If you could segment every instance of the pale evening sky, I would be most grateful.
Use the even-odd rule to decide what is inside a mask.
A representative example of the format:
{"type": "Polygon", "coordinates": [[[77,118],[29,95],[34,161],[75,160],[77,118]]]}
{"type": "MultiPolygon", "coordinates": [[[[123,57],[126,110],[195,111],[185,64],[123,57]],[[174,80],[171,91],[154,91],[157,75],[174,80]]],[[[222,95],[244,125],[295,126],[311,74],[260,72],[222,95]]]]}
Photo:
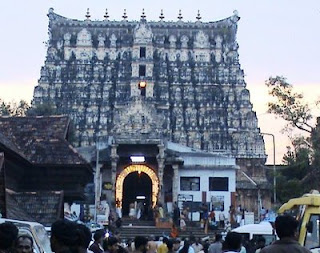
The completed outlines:
{"type": "MultiPolygon", "coordinates": [[[[30,103],[33,95],[33,90],[40,76],[40,68],[44,63],[46,52],[45,42],[48,38],[48,8],[53,7],[55,12],[65,17],[77,19],[85,19],[86,8],[90,8],[91,20],[102,20],[107,7],[111,19],[120,20],[123,13],[123,9],[127,9],[129,20],[136,20],[140,18],[142,8],[144,8],[147,16],[147,20],[159,20],[160,9],[164,10],[165,20],[176,20],[180,8],[181,9],[184,21],[194,20],[199,9],[204,22],[219,20],[232,15],[234,10],[238,11],[241,18],[238,24],[238,33],[237,38],[239,45],[240,63],[246,74],[245,79],[251,94],[251,101],[257,114],[261,131],[274,134],[276,138],[276,159],[277,163],[281,162],[288,140],[280,131],[284,122],[266,113],[268,100],[270,100],[264,82],[270,75],[283,75],[295,86],[298,91],[302,91],[311,103],[315,115],[320,115],[313,102],[320,97],[320,79],[319,75],[320,65],[320,34],[319,30],[320,18],[320,0],[258,0],[170,0],[155,1],[145,0],[111,0],[107,1],[71,0],[13,0],[0,2],[0,30],[1,34],[0,45],[1,50],[0,71],[0,98],[8,101],[24,99],[30,103]]],[[[265,137],[266,151],[269,156],[267,163],[272,163],[272,141],[271,137],[265,137]]]]}

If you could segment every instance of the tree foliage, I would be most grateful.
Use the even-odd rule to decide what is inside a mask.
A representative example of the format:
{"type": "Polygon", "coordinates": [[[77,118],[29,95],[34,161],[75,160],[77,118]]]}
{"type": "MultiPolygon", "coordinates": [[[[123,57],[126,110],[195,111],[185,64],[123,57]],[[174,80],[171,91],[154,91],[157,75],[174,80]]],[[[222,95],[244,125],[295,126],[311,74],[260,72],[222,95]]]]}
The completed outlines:
{"type": "Polygon", "coordinates": [[[298,136],[290,137],[292,145],[292,147],[287,147],[287,153],[284,155],[283,160],[285,166],[277,175],[278,186],[277,189],[279,201],[284,202],[291,198],[299,196],[313,189],[320,189],[320,117],[315,127],[310,122],[313,118],[310,106],[304,99],[303,94],[294,91],[293,85],[289,84],[285,78],[281,76],[277,76],[275,77],[270,77],[266,82],[266,84],[269,88],[269,93],[275,100],[268,103],[268,112],[277,115],[288,122],[288,126],[298,129],[307,134],[307,136],[298,136]]]}
{"type": "Polygon", "coordinates": [[[30,105],[24,100],[20,100],[18,103],[14,102],[15,101],[7,103],[0,99],[0,116],[26,116],[28,109],[29,111],[30,105]]]}
{"type": "Polygon", "coordinates": [[[28,104],[25,100],[20,100],[18,103],[14,101],[8,103],[4,101],[0,98],[0,116],[20,117],[27,116],[43,116],[58,115],[57,109],[56,109],[54,105],[50,103],[46,103],[32,106],[28,104]]]}
{"type": "Polygon", "coordinates": [[[40,104],[33,106],[28,110],[27,115],[28,116],[44,116],[57,115],[59,114],[53,104],[49,103],[43,103],[45,104],[40,104]]]}
{"type": "Polygon", "coordinates": [[[268,112],[273,113],[279,116],[288,122],[292,126],[304,131],[311,133],[313,128],[310,124],[310,121],[313,117],[311,113],[310,106],[303,100],[304,98],[302,93],[298,93],[293,91],[293,86],[287,82],[285,77],[280,76],[270,77],[266,82],[266,84],[269,88],[269,94],[275,98],[276,98],[276,102],[268,102],[268,112]]]}

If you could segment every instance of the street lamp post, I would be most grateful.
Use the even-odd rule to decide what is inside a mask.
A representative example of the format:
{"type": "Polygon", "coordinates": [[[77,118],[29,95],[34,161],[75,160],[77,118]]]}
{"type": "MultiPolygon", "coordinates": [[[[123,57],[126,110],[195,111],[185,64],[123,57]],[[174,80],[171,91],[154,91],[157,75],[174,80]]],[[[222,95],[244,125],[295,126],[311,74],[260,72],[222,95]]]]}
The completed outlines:
{"type": "Polygon", "coordinates": [[[274,205],[276,202],[276,196],[277,198],[276,193],[276,173],[275,158],[275,138],[274,134],[268,133],[262,133],[261,131],[261,135],[265,135],[272,136],[273,142],[273,169],[274,175],[273,179],[274,195],[274,205]]]}
{"type": "Polygon", "coordinates": [[[258,209],[257,212],[258,219],[260,222],[260,212],[262,205],[261,197],[260,186],[249,176],[243,171],[240,172],[256,187],[258,191],[257,192],[258,209]]]}
{"type": "Polygon", "coordinates": [[[99,146],[97,141],[96,148],[96,163],[95,180],[95,203],[94,222],[97,222],[97,211],[99,199],[99,187],[100,179],[99,181],[100,174],[99,157],[99,146]]]}

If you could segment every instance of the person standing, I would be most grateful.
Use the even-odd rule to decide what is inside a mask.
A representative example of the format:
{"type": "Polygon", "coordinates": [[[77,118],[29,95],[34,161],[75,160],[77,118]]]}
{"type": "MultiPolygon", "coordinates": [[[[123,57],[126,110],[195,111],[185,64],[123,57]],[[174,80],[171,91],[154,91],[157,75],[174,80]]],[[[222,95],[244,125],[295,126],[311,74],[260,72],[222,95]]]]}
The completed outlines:
{"type": "Polygon", "coordinates": [[[91,232],[89,228],[83,224],[77,224],[77,231],[79,235],[78,249],[78,253],[92,253],[92,251],[88,250],[88,248],[92,238],[92,236],[91,232]]]}
{"type": "Polygon", "coordinates": [[[147,252],[147,248],[148,240],[146,237],[140,236],[136,236],[134,240],[134,246],[135,248],[134,253],[145,253],[147,252]]]}
{"type": "Polygon", "coordinates": [[[224,229],[225,225],[225,216],[223,212],[221,211],[219,215],[219,227],[222,229],[224,229]]]}
{"type": "Polygon", "coordinates": [[[216,234],[215,237],[215,242],[210,245],[208,251],[208,253],[222,253],[222,235],[220,234],[216,234]]]}
{"type": "Polygon", "coordinates": [[[173,249],[173,241],[172,240],[168,240],[167,245],[168,249],[168,253],[175,253],[175,251],[173,249]]]}
{"type": "Polygon", "coordinates": [[[192,243],[192,248],[193,248],[195,253],[199,253],[202,249],[203,251],[203,246],[200,242],[200,239],[198,238],[196,239],[195,240],[193,244],[192,243]]]}
{"type": "Polygon", "coordinates": [[[118,240],[117,238],[113,237],[109,237],[108,239],[104,239],[103,244],[104,253],[117,253],[119,249],[118,240]]]}
{"type": "Polygon", "coordinates": [[[80,238],[77,229],[76,223],[66,220],[59,220],[55,222],[54,222],[51,227],[51,235],[50,240],[51,250],[56,253],[67,253],[78,252],[79,250],[79,242],[80,238]]]}
{"type": "Polygon", "coordinates": [[[102,230],[97,230],[94,235],[93,237],[94,239],[94,243],[91,245],[89,249],[95,253],[103,253],[103,251],[104,251],[102,247],[104,236],[105,238],[105,232],[102,230]]]}
{"type": "Polygon", "coordinates": [[[27,235],[22,235],[18,237],[16,241],[16,247],[15,245],[16,251],[18,253],[32,253],[33,251],[33,240],[31,236],[27,235]]]}
{"type": "Polygon", "coordinates": [[[160,253],[167,253],[168,251],[167,243],[169,239],[166,237],[164,237],[162,241],[162,244],[157,248],[157,252],[160,253]]]}
{"type": "Polygon", "coordinates": [[[297,242],[295,237],[299,223],[298,222],[295,218],[289,215],[284,215],[282,216],[278,216],[275,221],[275,226],[276,232],[278,236],[280,239],[274,242],[273,244],[263,248],[260,252],[261,253],[280,253],[285,252],[306,253],[310,253],[311,251],[306,248],[302,246],[297,242]]]}
{"type": "Polygon", "coordinates": [[[188,240],[184,240],[183,246],[181,246],[177,252],[178,253],[195,253],[193,247],[191,247],[190,242],[188,240]]]}
{"type": "Polygon", "coordinates": [[[3,253],[8,253],[13,251],[13,249],[14,243],[17,238],[18,234],[18,229],[14,224],[10,223],[3,223],[1,224],[0,225],[0,252],[3,253]]]}
{"type": "Polygon", "coordinates": [[[175,227],[179,227],[180,214],[180,210],[176,202],[174,203],[173,214],[173,222],[175,226],[175,227]]]}
{"type": "Polygon", "coordinates": [[[264,248],[266,243],[266,239],[262,236],[258,238],[257,243],[257,248],[255,252],[256,253],[260,253],[263,248],[264,248]]]}
{"type": "Polygon", "coordinates": [[[176,224],[172,224],[171,233],[170,231],[170,236],[173,238],[177,238],[179,234],[178,229],[175,225],[176,224]]]}
{"type": "Polygon", "coordinates": [[[229,232],[226,236],[225,240],[223,243],[222,249],[224,253],[237,253],[240,251],[241,247],[242,236],[238,233],[234,232],[229,232]]]}

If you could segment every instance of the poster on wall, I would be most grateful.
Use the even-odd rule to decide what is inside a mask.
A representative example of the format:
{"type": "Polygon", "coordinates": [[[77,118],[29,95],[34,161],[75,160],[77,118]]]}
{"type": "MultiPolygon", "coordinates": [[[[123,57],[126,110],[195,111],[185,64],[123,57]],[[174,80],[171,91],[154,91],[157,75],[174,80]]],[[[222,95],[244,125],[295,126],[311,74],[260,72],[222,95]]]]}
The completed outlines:
{"type": "Polygon", "coordinates": [[[214,209],[214,211],[224,211],[224,196],[213,196],[212,195],[211,200],[212,209],[214,209]]]}

